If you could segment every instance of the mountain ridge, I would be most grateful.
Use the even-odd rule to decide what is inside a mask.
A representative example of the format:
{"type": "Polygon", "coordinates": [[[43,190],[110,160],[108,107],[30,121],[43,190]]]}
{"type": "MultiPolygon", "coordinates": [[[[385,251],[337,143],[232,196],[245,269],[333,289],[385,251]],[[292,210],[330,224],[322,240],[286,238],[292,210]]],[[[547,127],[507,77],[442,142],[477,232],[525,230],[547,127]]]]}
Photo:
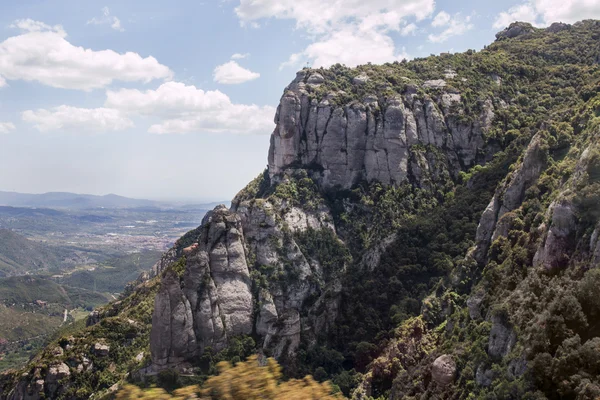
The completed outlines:
{"type": "Polygon", "coordinates": [[[56,208],[73,208],[77,209],[98,208],[141,208],[145,207],[164,208],[177,207],[181,206],[186,208],[216,206],[218,202],[197,203],[187,202],[173,202],[131,198],[115,194],[97,195],[70,193],[72,192],[50,192],[38,194],[34,194],[4,191],[0,191],[0,206],[25,207],[56,208]]]}
{"type": "Polygon", "coordinates": [[[600,116],[600,21],[589,21],[543,30],[521,23],[513,24],[483,50],[429,57],[400,63],[302,70],[283,94],[271,140],[268,169],[234,197],[231,209],[219,206],[205,216],[201,226],[182,237],[145,276],[118,301],[98,309],[88,318],[88,328],[51,345],[24,370],[2,377],[7,399],[39,398],[39,394],[77,399],[108,392],[128,375],[133,382],[158,382],[168,374],[192,375],[200,381],[214,373],[218,360],[238,361],[256,352],[279,359],[289,377],[312,375],[331,380],[345,395],[357,399],[593,399],[600,395],[600,327],[595,322],[600,310],[594,291],[600,281],[600,212],[600,116]]]}

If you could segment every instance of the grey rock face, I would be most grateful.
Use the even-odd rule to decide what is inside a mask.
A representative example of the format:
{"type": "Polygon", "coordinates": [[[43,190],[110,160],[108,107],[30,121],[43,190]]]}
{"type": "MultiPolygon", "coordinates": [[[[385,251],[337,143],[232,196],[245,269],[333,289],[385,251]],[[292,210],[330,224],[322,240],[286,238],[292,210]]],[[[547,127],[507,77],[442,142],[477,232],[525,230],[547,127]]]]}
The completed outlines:
{"type": "Polygon", "coordinates": [[[239,217],[222,206],[206,215],[203,224],[203,229],[198,240],[198,245],[188,252],[185,273],[181,279],[174,271],[168,271],[163,279],[160,291],[156,298],[151,335],[151,348],[153,363],[159,366],[178,364],[203,351],[206,346],[211,346],[217,350],[224,348],[230,336],[252,333],[252,303],[251,287],[243,241],[243,234],[239,217]]]}
{"type": "MultiPolygon", "coordinates": [[[[474,165],[478,152],[484,145],[483,134],[489,129],[494,116],[494,106],[490,99],[482,101],[481,114],[470,123],[458,117],[462,106],[460,94],[453,91],[434,94],[439,98],[418,97],[416,85],[407,85],[405,91],[384,100],[373,96],[338,107],[334,101],[340,93],[331,93],[318,100],[312,91],[311,82],[321,82],[323,77],[305,70],[288,86],[281,100],[275,120],[276,127],[272,135],[269,153],[269,173],[273,181],[277,181],[283,172],[290,168],[305,167],[314,172],[313,178],[325,189],[334,187],[349,188],[361,180],[374,181],[394,185],[409,181],[422,185],[424,177],[435,176],[428,171],[444,168],[452,175],[457,175],[462,168],[474,165]],[[428,151],[429,156],[422,158],[422,163],[416,161],[420,156],[414,152],[423,146],[431,146],[442,151],[428,151]],[[442,154],[437,159],[431,154],[442,154]]],[[[444,90],[446,82],[440,79],[424,82],[423,88],[444,90]]]]}
{"type": "Polygon", "coordinates": [[[516,343],[517,337],[512,326],[510,324],[504,317],[497,315],[493,315],[491,320],[492,326],[488,343],[488,354],[494,358],[502,358],[508,354],[516,343]]]}
{"type": "Polygon", "coordinates": [[[370,79],[366,74],[363,74],[359,75],[354,78],[353,79],[353,83],[358,85],[362,85],[368,82],[370,79]]]}
{"type": "Polygon", "coordinates": [[[324,282],[322,267],[313,260],[307,260],[289,232],[301,232],[307,229],[333,229],[331,213],[322,205],[309,213],[298,207],[261,200],[246,202],[235,202],[233,211],[221,206],[207,214],[199,231],[198,241],[183,252],[186,258],[185,270],[182,276],[167,268],[160,290],[156,298],[151,337],[151,354],[155,370],[178,366],[200,354],[209,346],[216,351],[225,348],[231,337],[257,332],[262,341],[261,346],[276,357],[293,354],[300,343],[302,335],[314,335],[317,329],[328,329],[336,317],[340,287],[333,282],[328,285],[324,282]],[[253,298],[250,269],[265,265],[285,280],[268,279],[268,287],[259,289],[257,298],[253,298]],[[317,299],[312,307],[305,306],[306,300],[311,296],[317,299]],[[306,317],[301,317],[301,311],[305,312],[306,317]],[[323,303],[324,295],[328,300],[323,303]]]}
{"type": "Polygon", "coordinates": [[[165,275],[162,281],[161,288],[155,300],[150,341],[153,362],[157,365],[162,366],[179,363],[186,359],[190,354],[195,354],[197,350],[192,317],[191,308],[181,289],[178,276],[170,270],[165,275]]]}
{"type": "Polygon", "coordinates": [[[423,83],[423,87],[428,88],[440,89],[446,86],[446,82],[445,81],[441,79],[436,79],[438,80],[430,80],[426,81],[423,83]]]}
{"type": "Polygon", "coordinates": [[[477,369],[475,379],[476,383],[480,386],[487,387],[491,386],[492,383],[495,377],[494,373],[491,369],[487,369],[483,366],[485,365],[480,365],[477,369]]]}
{"type": "Polygon", "coordinates": [[[571,25],[564,23],[558,22],[554,22],[556,23],[552,23],[546,30],[547,32],[556,33],[566,30],[570,29],[571,25]]]}
{"type": "Polygon", "coordinates": [[[508,39],[513,38],[530,33],[534,32],[535,28],[531,24],[524,22],[513,22],[507,28],[500,32],[496,34],[497,40],[508,39]]]}
{"type": "Polygon", "coordinates": [[[446,386],[452,383],[456,376],[456,364],[450,355],[442,355],[436,359],[433,363],[432,368],[432,378],[438,385],[442,386],[446,386]]]}
{"type": "Polygon", "coordinates": [[[564,256],[569,252],[565,251],[570,247],[570,240],[577,227],[576,223],[577,219],[575,214],[574,207],[569,200],[560,200],[551,204],[548,210],[548,216],[551,216],[551,222],[543,245],[538,250],[535,255],[534,260],[534,265],[541,265],[548,270],[566,267],[569,259],[564,256]]]}
{"type": "Polygon", "coordinates": [[[476,247],[473,252],[474,258],[480,263],[484,263],[491,241],[508,233],[510,219],[506,219],[499,223],[504,215],[518,208],[523,202],[526,190],[537,181],[546,165],[545,154],[542,147],[541,138],[536,135],[531,141],[526,150],[521,164],[517,170],[507,179],[505,183],[498,188],[494,196],[487,207],[484,211],[480,219],[476,234],[476,247]]]}
{"type": "Polygon", "coordinates": [[[482,319],[483,317],[481,314],[481,305],[483,301],[485,296],[485,292],[483,290],[479,290],[474,293],[468,298],[466,303],[468,308],[470,318],[476,320],[482,319]]]}
{"type": "Polygon", "coordinates": [[[91,349],[93,353],[100,357],[105,357],[109,355],[110,347],[106,345],[99,343],[95,343],[92,347],[92,349],[91,349]]]}
{"type": "Polygon", "coordinates": [[[45,385],[51,397],[56,395],[60,385],[59,381],[70,376],[70,371],[68,366],[64,363],[59,363],[61,364],[56,364],[49,367],[45,380],[45,385]]]}

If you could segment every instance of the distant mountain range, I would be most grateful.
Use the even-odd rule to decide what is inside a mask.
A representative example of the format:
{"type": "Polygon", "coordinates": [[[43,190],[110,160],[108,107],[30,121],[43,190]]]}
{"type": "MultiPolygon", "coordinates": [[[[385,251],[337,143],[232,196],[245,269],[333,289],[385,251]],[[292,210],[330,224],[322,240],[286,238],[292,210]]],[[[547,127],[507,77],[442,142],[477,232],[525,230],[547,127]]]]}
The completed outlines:
{"type": "Polygon", "coordinates": [[[27,194],[15,192],[10,192],[0,191],[0,206],[27,207],[59,208],[78,209],[103,208],[169,208],[174,207],[210,209],[219,204],[219,202],[204,204],[182,204],[140,199],[135,199],[112,194],[102,196],[85,194],[78,194],[66,192],[52,192],[41,194],[27,194]]]}

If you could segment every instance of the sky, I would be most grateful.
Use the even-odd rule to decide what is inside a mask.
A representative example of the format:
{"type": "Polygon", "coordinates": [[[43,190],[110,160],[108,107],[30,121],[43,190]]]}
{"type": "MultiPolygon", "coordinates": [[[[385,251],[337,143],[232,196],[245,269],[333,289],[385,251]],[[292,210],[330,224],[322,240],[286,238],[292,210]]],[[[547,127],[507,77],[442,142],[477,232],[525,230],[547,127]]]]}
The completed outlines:
{"type": "Polygon", "coordinates": [[[515,20],[527,21],[541,28],[557,21],[572,23],[585,18],[600,18],[600,0],[459,1],[429,0],[99,0],[0,0],[0,190],[33,193],[60,191],[95,194],[114,193],[131,197],[167,200],[217,201],[230,199],[265,168],[276,107],[285,88],[303,66],[326,67],[338,63],[354,66],[371,62],[376,64],[440,53],[480,49],[494,40],[494,34],[515,20]]]}

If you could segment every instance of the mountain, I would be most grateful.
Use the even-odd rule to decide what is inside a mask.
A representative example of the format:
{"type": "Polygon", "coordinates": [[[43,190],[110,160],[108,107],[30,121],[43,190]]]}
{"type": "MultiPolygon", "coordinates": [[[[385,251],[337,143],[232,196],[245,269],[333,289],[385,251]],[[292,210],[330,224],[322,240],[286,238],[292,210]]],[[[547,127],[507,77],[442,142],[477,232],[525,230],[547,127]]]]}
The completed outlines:
{"type": "Polygon", "coordinates": [[[65,259],[69,257],[70,253],[66,250],[48,246],[44,244],[26,238],[14,232],[4,229],[0,229],[0,276],[15,275],[19,275],[34,271],[51,270],[57,270],[65,265],[65,259]]]}
{"type": "Polygon", "coordinates": [[[0,278],[0,344],[0,371],[10,367],[25,365],[29,359],[33,355],[40,349],[50,336],[55,334],[60,328],[74,319],[86,315],[85,310],[107,303],[108,299],[104,295],[78,288],[61,285],[39,276],[21,276],[19,277],[0,278]]]}
{"type": "Polygon", "coordinates": [[[223,359],[236,362],[256,353],[277,358],[288,377],[314,376],[319,380],[331,380],[345,395],[357,399],[594,399],[600,396],[600,304],[598,298],[600,251],[600,20],[554,25],[542,30],[525,23],[513,23],[482,51],[446,54],[399,63],[302,70],[284,92],[276,114],[266,170],[236,196],[230,208],[219,206],[205,216],[201,226],[181,237],[162,259],[117,301],[95,310],[88,320],[88,327],[55,341],[24,368],[1,376],[2,399],[85,398],[109,393],[125,381],[164,386],[202,382],[223,359]]]}
{"type": "Polygon", "coordinates": [[[66,192],[53,192],[41,194],[28,194],[13,192],[0,191],[0,206],[23,207],[30,207],[68,209],[121,208],[176,208],[181,207],[187,209],[204,209],[211,208],[220,203],[194,204],[183,204],[140,199],[134,199],[112,194],[102,196],[85,194],[78,194],[66,192]]]}
{"type": "Polygon", "coordinates": [[[112,194],[101,196],[82,194],[78,194],[63,192],[55,192],[40,194],[25,194],[14,192],[6,192],[0,191],[0,205],[19,207],[67,208],[73,208],[77,209],[88,208],[97,208],[101,207],[112,208],[156,207],[159,203],[154,201],[133,199],[112,194]]]}

